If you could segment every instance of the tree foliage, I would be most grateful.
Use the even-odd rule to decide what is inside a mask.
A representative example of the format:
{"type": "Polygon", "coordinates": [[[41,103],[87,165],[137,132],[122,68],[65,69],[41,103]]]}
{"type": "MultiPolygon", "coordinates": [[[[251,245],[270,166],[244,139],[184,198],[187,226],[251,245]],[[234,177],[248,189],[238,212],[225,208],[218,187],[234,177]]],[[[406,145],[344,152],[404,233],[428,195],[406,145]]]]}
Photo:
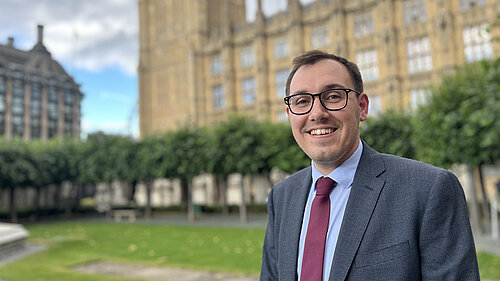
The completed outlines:
{"type": "Polygon", "coordinates": [[[428,105],[420,109],[414,122],[415,132],[415,143],[418,148],[417,153],[418,158],[427,162],[446,167],[452,164],[466,164],[474,166],[492,162],[500,158],[500,123],[498,119],[500,115],[500,60],[495,60],[465,65],[457,70],[455,74],[445,77],[440,85],[434,89],[432,97],[428,105]]]}
{"type": "Polygon", "coordinates": [[[0,139],[0,188],[19,187],[25,187],[33,184],[36,180],[37,176],[36,169],[30,157],[28,144],[19,139],[15,139],[12,141],[7,141],[4,139],[0,139]]]}
{"type": "Polygon", "coordinates": [[[236,115],[234,115],[226,121],[217,125],[212,133],[211,146],[208,151],[210,158],[208,170],[209,171],[221,177],[227,177],[230,173],[253,174],[266,170],[266,164],[262,158],[263,151],[258,148],[262,146],[263,129],[261,124],[255,120],[236,115]]]}
{"type": "Polygon", "coordinates": [[[412,141],[413,129],[411,122],[412,118],[411,115],[396,111],[390,111],[388,112],[376,117],[367,119],[361,126],[361,138],[366,141],[366,143],[376,150],[380,152],[392,154],[408,158],[415,158],[415,149],[412,141]]]}
{"type": "Polygon", "coordinates": [[[298,145],[294,139],[289,123],[264,123],[263,143],[262,148],[265,149],[265,157],[267,164],[269,170],[274,167],[288,173],[292,173],[297,171],[310,165],[311,161],[298,145]]]}
{"type": "Polygon", "coordinates": [[[83,183],[97,183],[101,182],[110,183],[116,180],[126,179],[130,175],[129,158],[131,152],[132,140],[127,137],[115,135],[108,135],[101,133],[97,133],[89,136],[82,150],[82,158],[78,165],[79,177],[79,181],[83,183]]]}

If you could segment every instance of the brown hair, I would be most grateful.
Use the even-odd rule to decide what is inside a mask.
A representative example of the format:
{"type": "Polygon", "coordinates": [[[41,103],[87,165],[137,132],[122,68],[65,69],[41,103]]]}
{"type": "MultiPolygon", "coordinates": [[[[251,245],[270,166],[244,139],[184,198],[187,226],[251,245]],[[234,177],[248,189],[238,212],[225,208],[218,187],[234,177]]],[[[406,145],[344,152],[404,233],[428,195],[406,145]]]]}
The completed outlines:
{"type": "Polygon", "coordinates": [[[361,75],[358,66],[354,63],[353,63],[342,57],[336,56],[336,55],[317,50],[312,50],[301,54],[303,55],[298,56],[293,59],[293,67],[287,79],[286,84],[285,93],[287,97],[290,93],[290,87],[291,81],[293,77],[299,68],[306,65],[312,65],[319,61],[328,59],[336,61],[340,63],[345,66],[350,75],[354,88],[357,92],[362,93],[363,91],[363,83],[361,75]]]}

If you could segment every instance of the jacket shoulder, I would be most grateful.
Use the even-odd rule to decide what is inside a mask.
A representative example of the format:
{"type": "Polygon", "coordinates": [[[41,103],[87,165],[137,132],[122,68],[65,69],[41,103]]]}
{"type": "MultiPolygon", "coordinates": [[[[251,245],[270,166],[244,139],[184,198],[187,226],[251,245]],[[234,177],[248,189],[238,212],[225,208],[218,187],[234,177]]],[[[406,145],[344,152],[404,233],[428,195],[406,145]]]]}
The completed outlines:
{"type": "Polygon", "coordinates": [[[303,183],[306,181],[310,182],[311,180],[311,167],[309,166],[305,168],[302,168],[304,169],[298,171],[287,177],[280,182],[271,188],[275,190],[285,189],[288,187],[293,186],[297,186],[297,184],[303,183]]]}

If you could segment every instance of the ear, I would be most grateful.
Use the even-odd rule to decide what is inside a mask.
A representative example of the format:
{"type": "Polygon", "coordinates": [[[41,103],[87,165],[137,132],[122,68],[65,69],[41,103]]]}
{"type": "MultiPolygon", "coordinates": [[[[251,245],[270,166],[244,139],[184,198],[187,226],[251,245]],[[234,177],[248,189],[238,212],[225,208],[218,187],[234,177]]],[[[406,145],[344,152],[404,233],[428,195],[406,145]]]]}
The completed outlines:
{"type": "Polygon", "coordinates": [[[290,119],[290,114],[288,106],[287,105],[286,110],[288,119],[290,119]]]}
{"type": "Polygon", "coordinates": [[[369,106],[369,99],[366,93],[362,93],[358,98],[359,99],[360,113],[360,121],[365,121],[367,118],[369,106]]]}

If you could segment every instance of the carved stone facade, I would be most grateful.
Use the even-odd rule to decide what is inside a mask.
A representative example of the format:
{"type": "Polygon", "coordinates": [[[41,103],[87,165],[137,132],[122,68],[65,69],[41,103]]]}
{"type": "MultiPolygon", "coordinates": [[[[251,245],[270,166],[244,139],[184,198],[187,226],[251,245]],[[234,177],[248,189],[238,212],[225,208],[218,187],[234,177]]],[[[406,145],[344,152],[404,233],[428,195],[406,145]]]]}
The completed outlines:
{"type": "Polygon", "coordinates": [[[487,26],[494,22],[500,10],[500,0],[316,0],[304,6],[299,0],[288,0],[288,9],[268,17],[264,15],[261,0],[256,1],[258,5],[254,21],[247,23],[245,15],[245,0],[139,0],[140,16],[140,49],[139,82],[140,126],[141,137],[178,128],[189,122],[202,126],[210,125],[225,119],[233,111],[274,121],[286,121],[283,83],[291,65],[291,59],[307,50],[320,49],[346,57],[359,64],[365,81],[365,90],[371,99],[372,115],[393,108],[410,110],[422,103],[429,88],[455,67],[467,61],[494,57],[500,46],[490,37],[499,37],[496,29],[490,34],[486,33],[487,26]]]}

